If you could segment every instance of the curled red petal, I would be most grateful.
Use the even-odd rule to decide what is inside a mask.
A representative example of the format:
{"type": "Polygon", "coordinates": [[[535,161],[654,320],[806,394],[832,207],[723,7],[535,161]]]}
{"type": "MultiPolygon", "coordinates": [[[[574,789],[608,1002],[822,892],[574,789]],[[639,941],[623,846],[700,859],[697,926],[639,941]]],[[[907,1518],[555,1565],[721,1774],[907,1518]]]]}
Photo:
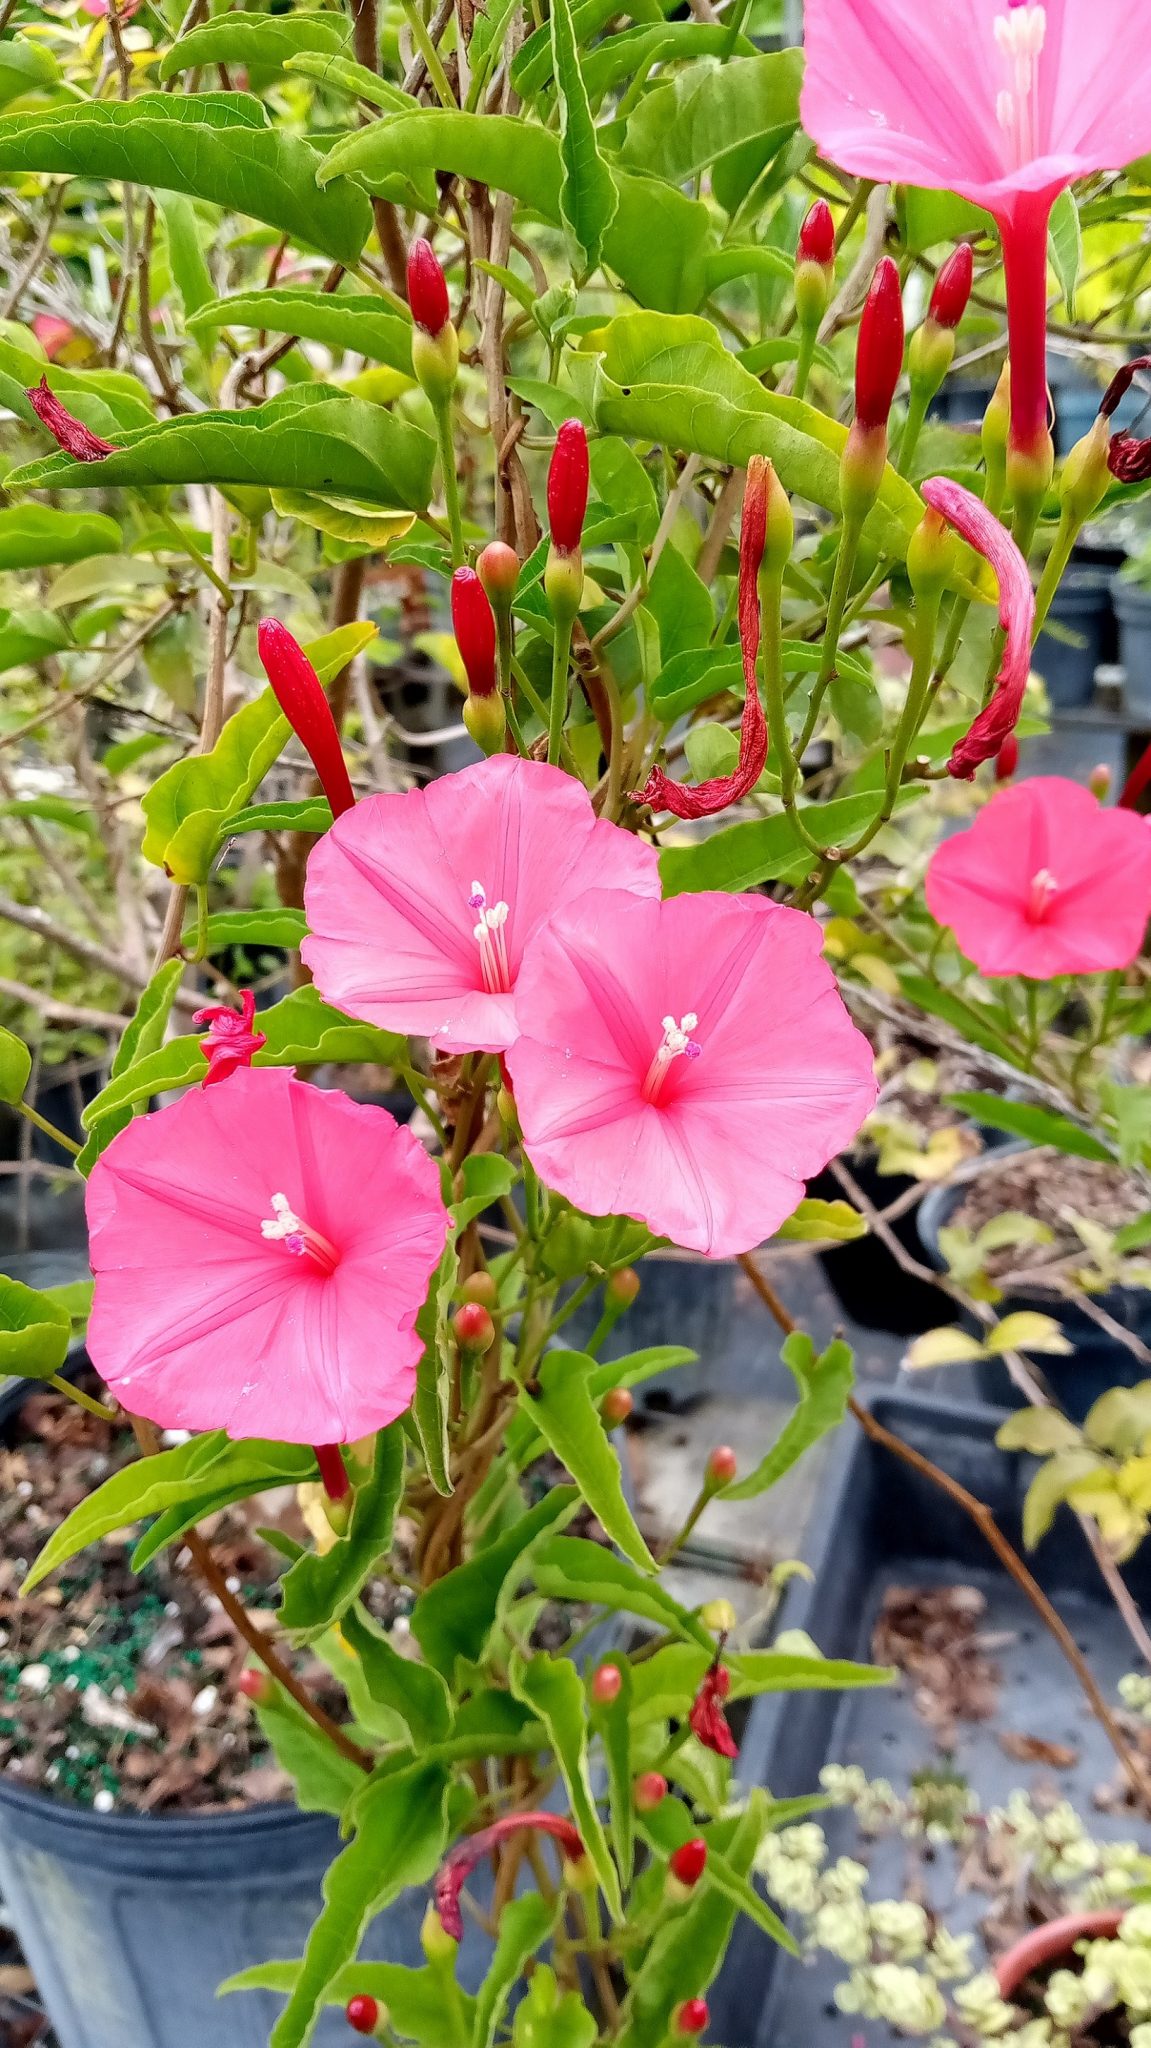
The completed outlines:
{"type": "Polygon", "coordinates": [[[1125,483],[1141,482],[1151,476],[1151,439],[1116,434],[1110,441],[1107,456],[1107,468],[1118,481],[1125,483]]]}
{"type": "Polygon", "coordinates": [[[1109,419],[1115,412],[1137,374],[1151,368],[1151,356],[1145,355],[1132,360],[1118,370],[1112,379],[1099,406],[1099,415],[1109,419]]]}
{"type": "Polygon", "coordinates": [[[933,478],[922,484],[922,497],[987,560],[996,576],[999,589],[999,620],[1006,636],[1003,654],[992,697],[954,749],[948,763],[948,773],[958,779],[971,779],[980,764],[998,755],[1017,724],[1029,673],[1036,604],[1026,560],[1003,525],[970,490],[947,478],[933,478]]]}
{"type": "Polygon", "coordinates": [[[768,751],[768,731],[756,675],[761,626],[757,579],[765,548],[770,465],[764,457],[753,456],[749,464],[741,524],[738,615],[745,684],[738,765],[732,774],[691,786],[673,780],[660,769],[653,769],[642,791],[633,792],[633,799],[687,820],[716,814],[747,795],[763,773],[768,751]]]}
{"type": "Polygon", "coordinates": [[[267,1041],[264,1033],[254,1030],[255,998],[251,988],[241,991],[241,1009],[239,1013],[224,1005],[208,1005],[193,1014],[193,1023],[209,1025],[208,1035],[201,1041],[201,1048],[208,1065],[202,1084],[204,1088],[220,1082],[242,1067],[251,1065],[254,1054],[263,1048],[267,1041]]]}
{"type": "Polygon", "coordinates": [[[512,1834],[527,1829],[548,1834],[558,1841],[567,1860],[572,1863],[579,1863],[586,1854],[582,1838],[571,1820],[543,1811],[507,1814],[488,1827],[467,1838],[447,1855],[436,1876],[433,1886],[433,1900],[443,1928],[456,1942],[462,1938],[463,1926],[460,1895],[469,1875],[500,1841],[512,1834]]]}
{"type": "Polygon", "coordinates": [[[726,1717],[722,1703],[730,1689],[730,1676],[724,1668],[717,1664],[706,1673],[690,1712],[689,1723],[692,1732],[705,1747],[726,1758],[735,1759],[739,1751],[726,1717]]]}
{"type": "Polygon", "coordinates": [[[41,422],[53,436],[62,450],[81,462],[98,461],[115,451],[114,445],[94,433],[81,421],[71,414],[51,390],[45,375],[39,386],[29,389],[26,395],[41,422]]]}

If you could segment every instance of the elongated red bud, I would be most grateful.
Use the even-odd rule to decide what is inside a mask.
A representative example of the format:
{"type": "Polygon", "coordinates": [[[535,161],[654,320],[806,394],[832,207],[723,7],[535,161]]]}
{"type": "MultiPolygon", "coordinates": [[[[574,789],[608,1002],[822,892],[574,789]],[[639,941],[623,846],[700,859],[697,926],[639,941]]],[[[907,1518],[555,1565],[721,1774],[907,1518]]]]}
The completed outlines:
{"type": "Polygon", "coordinates": [[[407,268],[408,297],[413,319],[427,334],[437,338],[450,319],[450,304],[446,280],[440,264],[429,242],[423,237],[414,239],[409,248],[407,268]]]}
{"type": "Polygon", "coordinates": [[[354,2031],[366,2037],[377,2033],[381,2010],[375,1998],[367,1994],[358,1994],[349,2000],[345,2008],[345,2017],[354,2031]]]}
{"type": "Polygon", "coordinates": [[[258,653],[277,701],[311,760],[335,819],[354,806],[355,799],[333,714],[310,659],[288,630],[277,619],[262,619],[257,632],[258,653]]]}
{"type": "Polygon", "coordinates": [[[697,1884],[707,1864],[707,1846],[703,1838],[692,1838],[678,1848],[669,1859],[669,1871],[678,1884],[690,1890],[697,1884]]]}
{"type": "Polygon", "coordinates": [[[456,640],[472,694],[479,697],[491,697],[498,689],[496,655],[496,623],[489,599],[475,570],[461,566],[453,575],[450,592],[451,616],[456,640]]]}
{"type": "Polygon", "coordinates": [[[41,422],[53,436],[62,450],[81,462],[97,461],[116,451],[113,444],[102,439],[68,411],[51,390],[45,376],[39,386],[29,389],[26,395],[41,422]]]}
{"type": "Polygon", "coordinates": [[[547,479],[547,502],[551,539],[554,547],[562,553],[573,553],[580,547],[589,491],[589,458],[586,432],[582,422],[573,419],[563,423],[558,432],[547,479]]]}
{"type": "Polygon", "coordinates": [[[494,609],[499,612],[509,609],[516,590],[521,565],[515,550],[505,542],[493,541],[479,555],[476,566],[480,581],[494,609]]]}
{"type": "Polygon", "coordinates": [[[995,779],[999,782],[1010,780],[1016,772],[1019,756],[1019,743],[1014,733],[1010,733],[1003,742],[995,759],[995,779]]]}
{"type": "Polygon", "coordinates": [[[855,421],[865,430],[886,426],[902,367],[904,344],[904,322],[898,269],[892,258],[884,257],[877,266],[861,316],[855,370],[855,421]]]}
{"type": "Polygon", "coordinates": [[[701,1998],[695,1998],[683,2002],[677,2009],[673,2021],[673,2032],[682,2036],[695,2036],[703,2032],[708,2025],[710,2017],[709,2009],[706,2001],[701,1998]]]}
{"type": "Polygon", "coordinates": [[[824,267],[832,266],[835,258],[835,233],[834,220],[828,203],[822,198],[816,200],[808,212],[801,227],[797,247],[797,261],[812,262],[824,267]]]}
{"type": "Polygon", "coordinates": [[[938,272],[931,298],[928,317],[941,327],[953,331],[959,326],[967,307],[973,283],[974,257],[970,242],[961,242],[938,272]]]}

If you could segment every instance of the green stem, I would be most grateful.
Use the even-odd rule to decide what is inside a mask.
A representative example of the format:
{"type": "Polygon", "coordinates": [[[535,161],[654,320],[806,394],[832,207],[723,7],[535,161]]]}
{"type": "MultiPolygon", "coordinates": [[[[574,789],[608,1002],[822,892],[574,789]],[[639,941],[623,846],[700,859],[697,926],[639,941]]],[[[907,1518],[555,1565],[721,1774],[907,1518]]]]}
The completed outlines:
{"type": "Polygon", "coordinates": [[[855,857],[870,844],[891,820],[898,798],[907,759],[929,703],[933,674],[934,649],[942,596],[941,588],[922,595],[917,605],[915,624],[915,642],[912,671],[903,707],[889,751],[883,804],[878,814],[853,843],[841,850],[839,859],[845,862],[855,857]]]}
{"type": "Polygon", "coordinates": [[[913,460],[927,415],[928,407],[934,394],[924,383],[916,380],[912,384],[907,414],[895,466],[899,473],[906,476],[913,460]]]}
{"type": "Polygon", "coordinates": [[[825,693],[835,669],[840,631],[852,580],[862,531],[862,519],[844,519],[829,600],[821,663],[813,685],[807,718],[796,751],[796,758],[801,761],[814,733],[825,693]]]}
{"type": "Polygon", "coordinates": [[[450,398],[435,407],[435,416],[444,501],[448,520],[453,571],[463,565],[465,555],[458,486],[455,464],[455,451],[452,421],[451,403],[450,398]]]}
{"type": "Polygon", "coordinates": [[[762,625],[761,653],[764,695],[772,757],[779,777],[782,803],[798,839],[817,855],[822,853],[821,847],[811,836],[797,807],[796,796],[798,776],[797,759],[792,747],[786,720],[782,646],[782,572],[760,578],[762,625]]]}
{"type": "Polygon", "coordinates": [[[801,329],[796,360],[793,390],[793,396],[800,401],[804,398],[813,361],[817,337],[817,329],[813,326],[808,326],[801,329]]]}
{"type": "Polygon", "coordinates": [[[209,560],[197,547],[166,508],[160,507],[158,513],[159,519],[165,530],[171,533],[179,548],[216,589],[230,608],[233,601],[233,593],[227,581],[217,573],[209,560]]]}
{"type": "Polygon", "coordinates": [[[554,627],[552,676],[547,758],[549,765],[559,765],[563,745],[564,727],[568,705],[568,675],[572,625],[572,616],[554,618],[554,627]]]}
{"type": "Polygon", "coordinates": [[[451,109],[459,104],[449,83],[437,49],[431,38],[416,0],[402,0],[403,11],[410,27],[413,39],[424,61],[443,107],[451,109]]]}
{"type": "Polygon", "coordinates": [[[69,1382],[59,1374],[53,1374],[47,1377],[46,1384],[78,1405],[89,1413],[109,1423],[117,1421],[117,1412],[69,1382]]]}
{"type": "Polygon", "coordinates": [[[1077,519],[1069,507],[1065,504],[1061,511],[1059,529],[1037,589],[1034,634],[1036,640],[1046,620],[1052,602],[1068,564],[1074,546],[1079,536],[1083,522],[1077,519]]]}
{"type": "Polygon", "coordinates": [[[74,1157],[79,1156],[82,1148],[56,1126],[30,1105],[22,1101],[16,1105],[21,1114],[37,1128],[74,1157]]]}
{"type": "Polygon", "coordinates": [[[202,960],[207,956],[209,940],[209,893],[206,885],[196,885],[197,925],[197,934],[194,958],[197,962],[202,960]]]}

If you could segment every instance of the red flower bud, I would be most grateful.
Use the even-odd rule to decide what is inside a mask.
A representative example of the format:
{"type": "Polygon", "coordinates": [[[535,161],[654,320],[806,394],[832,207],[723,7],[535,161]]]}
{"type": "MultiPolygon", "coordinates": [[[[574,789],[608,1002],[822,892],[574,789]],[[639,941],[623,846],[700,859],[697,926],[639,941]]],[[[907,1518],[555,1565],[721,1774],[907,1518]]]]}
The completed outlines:
{"type": "Polygon", "coordinates": [[[939,326],[952,331],[957,328],[966,310],[972,288],[974,259],[971,244],[962,241],[938,272],[931,298],[928,317],[939,326]]]}
{"type": "Polygon", "coordinates": [[[450,305],[447,284],[442,268],[429,242],[424,238],[417,238],[410,244],[407,267],[408,298],[414,322],[432,337],[437,337],[450,320],[450,305]]]}
{"type": "Polygon", "coordinates": [[[690,1889],[696,1886],[707,1864],[707,1844],[700,1838],[692,1838],[674,1852],[669,1861],[670,1872],[680,1885],[690,1889]]]}
{"type": "Polygon", "coordinates": [[[494,608],[499,611],[509,608],[516,589],[520,568],[519,557],[510,545],[494,540],[479,555],[476,566],[480,581],[494,608]]]}
{"type": "Polygon", "coordinates": [[[640,1775],[635,1781],[634,1790],[634,1799],[637,1810],[642,1813],[653,1811],[663,1802],[668,1792],[668,1781],[660,1772],[650,1771],[640,1775]]]}
{"type": "Polygon", "coordinates": [[[463,1351],[484,1352],[490,1348],[495,1336],[495,1327],[491,1314],[482,1303],[471,1301],[464,1303],[456,1312],[453,1318],[453,1330],[458,1344],[463,1351]]]}
{"type": "Polygon", "coordinates": [[[629,1389],[620,1387],[608,1391],[600,1405],[600,1413],[603,1420],[608,1426],[613,1428],[625,1423],[634,1411],[634,1398],[629,1389]]]}
{"type": "Polygon", "coordinates": [[[276,1683],[264,1668],[256,1666],[244,1668],[238,1677],[238,1688],[242,1695],[255,1705],[269,1705],[277,1691],[276,1683]]]}
{"type": "Polygon", "coordinates": [[[589,491],[589,459],[586,432],[581,422],[573,419],[562,424],[558,432],[549,468],[547,484],[547,501],[551,538],[556,549],[565,554],[573,553],[580,547],[589,491]]]}
{"type": "Polygon", "coordinates": [[[451,613],[454,632],[467,677],[470,693],[485,698],[497,691],[496,641],[496,624],[490,603],[476,570],[461,566],[453,575],[450,593],[451,613]]]}
{"type": "Polygon", "coordinates": [[[51,390],[45,375],[39,386],[29,389],[26,394],[38,418],[53,436],[62,450],[81,462],[97,461],[116,451],[114,445],[102,439],[71,414],[51,390]]]}
{"type": "Polygon", "coordinates": [[[673,2021],[673,2032],[683,2036],[692,2036],[700,2034],[708,2025],[710,2016],[708,2005],[703,1998],[695,1998],[684,2002],[677,2008],[673,2021]]]}
{"type": "Polygon", "coordinates": [[[266,1043],[266,1034],[253,1030],[255,999],[251,988],[241,990],[241,1012],[237,1013],[226,1005],[209,1005],[193,1013],[193,1023],[209,1025],[208,1035],[201,1041],[201,1049],[208,1064],[202,1083],[205,1088],[225,1079],[240,1067],[251,1065],[253,1057],[266,1043]]]}
{"type": "MultiPolygon", "coordinates": [[[[330,1503],[339,1504],[346,1502],[351,1491],[351,1483],[339,1444],[313,1445],[321,1480],[330,1503]]],[[[333,1519],[332,1525],[336,1528],[337,1522],[333,1519]]]]}
{"type": "Polygon", "coordinates": [[[622,1673],[615,1664],[605,1663],[597,1668],[592,1678],[591,1693],[594,1703],[601,1706],[611,1705],[619,1696],[623,1684],[622,1673]]]}
{"type": "Polygon", "coordinates": [[[1100,802],[1104,802],[1111,791],[1112,773],[1110,766],[1105,762],[1100,762],[1092,769],[1088,777],[1088,787],[1100,802]]]}
{"type": "Polygon", "coordinates": [[[890,257],[882,258],[876,269],[860,321],[855,374],[855,415],[857,423],[865,430],[886,426],[903,362],[904,326],[898,269],[890,257]]]}
{"type": "Polygon", "coordinates": [[[630,1306],[639,1294],[641,1284],[640,1277],[633,1267],[625,1267],[612,1274],[605,1284],[605,1299],[614,1306],[630,1306]]]}
{"type": "Polygon", "coordinates": [[[836,252],[834,220],[828,202],[818,198],[809,210],[801,227],[797,247],[797,261],[812,262],[826,268],[833,264],[836,252]]]}
{"type": "Polygon", "coordinates": [[[259,624],[257,638],[259,655],[278,703],[311,759],[334,818],[353,807],[355,799],[332,712],[312,664],[292,635],[277,619],[264,619],[259,624]]]}
{"type": "Polygon", "coordinates": [[[366,1994],[359,1994],[350,1999],[345,2008],[345,2016],[352,2029],[362,2035],[372,2035],[376,2030],[380,2016],[380,2007],[374,1997],[366,1994]]]}
{"type": "Polygon", "coordinates": [[[705,1475],[707,1484],[716,1487],[725,1486],[735,1478],[737,1470],[737,1460],[735,1452],[731,1447],[721,1445],[712,1450],[708,1458],[705,1475]]]}
{"type": "Polygon", "coordinates": [[[1019,751],[1018,740],[1014,733],[1010,733],[1003,742],[995,759],[995,779],[1000,782],[1009,780],[1014,774],[1018,765],[1019,751]]]}

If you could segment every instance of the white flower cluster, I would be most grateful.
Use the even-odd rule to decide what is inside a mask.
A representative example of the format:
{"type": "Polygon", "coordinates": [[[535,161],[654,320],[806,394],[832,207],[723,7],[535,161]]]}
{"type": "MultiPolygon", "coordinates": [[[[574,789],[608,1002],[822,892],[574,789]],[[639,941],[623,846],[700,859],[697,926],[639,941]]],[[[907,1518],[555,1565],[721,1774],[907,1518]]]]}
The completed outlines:
{"type": "Polygon", "coordinates": [[[1121,1678],[1118,1687],[1119,1695],[1124,1705],[1147,1721],[1151,1722],[1151,1676],[1132,1673],[1121,1678]]]}

